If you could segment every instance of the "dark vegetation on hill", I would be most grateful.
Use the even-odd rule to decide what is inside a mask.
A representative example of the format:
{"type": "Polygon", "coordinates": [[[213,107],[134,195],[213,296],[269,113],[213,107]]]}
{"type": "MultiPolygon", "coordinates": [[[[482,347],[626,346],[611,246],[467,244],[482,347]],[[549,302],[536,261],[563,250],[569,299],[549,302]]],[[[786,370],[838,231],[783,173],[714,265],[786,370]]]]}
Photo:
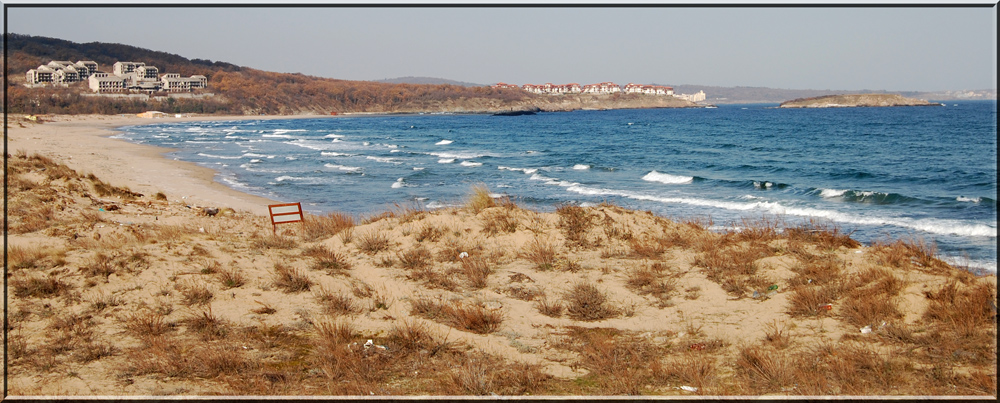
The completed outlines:
{"type": "Polygon", "coordinates": [[[263,114],[327,114],[331,112],[403,112],[421,109],[433,109],[444,102],[471,99],[486,100],[500,108],[533,97],[520,90],[499,90],[486,87],[467,87],[446,84],[434,85],[400,84],[340,80],[296,74],[268,72],[218,61],[185,58],[177,55],[120,44],[96,43],[81,44],[59,39],[16,34],[9,34],[7,56],[9,105],[11,113],[52,114],[100,114],[137,113],[149,110],[157,110],[172,113],[263,114]],[[67,88],[25,88],[24,73],[52,60],[92,60],[98,63],[103,71],[109,72],[116,61],[139,61],[158,67],[161,72],[178,73],[183,76],[202,75],[208,77],[208,92],[216,96],[199,99],[185,99],[157,98],[155,93],[149,100],[120,97],[87,97],[79,94],[90,92],[85,83],[77,83],[67,88]]]}

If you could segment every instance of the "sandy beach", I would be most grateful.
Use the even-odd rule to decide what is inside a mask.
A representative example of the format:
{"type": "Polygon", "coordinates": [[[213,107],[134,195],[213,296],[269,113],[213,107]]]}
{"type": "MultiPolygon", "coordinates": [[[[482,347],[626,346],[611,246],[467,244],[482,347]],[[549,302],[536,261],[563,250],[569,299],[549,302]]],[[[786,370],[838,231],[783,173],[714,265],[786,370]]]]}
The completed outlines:
{"type": "Polygon", "coordinates": [[[489,189],[471,189],[466,206],[432,211],[401,209],[359,220],[337,213],[280,226],[273,236],[266,205],[280,202],[238,192],[213,181],[213,170],[162,157],[165,150],[110,138],[115,127],[176,121],[287,118],[218,116],[151,119],[116,116],[49,116],[41,123],[15,119],[8,122],[11,227],[8,257],[12,395],[457,395],[944,395],[985,397],[996,396],[996,275],[977,275],[937,260],[927,245],[902,242],[864,247],[828,225],[779,231],[777,222],[751,221],[741,233],[715,233],[698,221],[679,222],[606,204],[595,207],[563,207],[554,213],[540,213],[489,197],[489,189]],[[202,207],[220,208],[219,214],[205,215],[202,207]]]}

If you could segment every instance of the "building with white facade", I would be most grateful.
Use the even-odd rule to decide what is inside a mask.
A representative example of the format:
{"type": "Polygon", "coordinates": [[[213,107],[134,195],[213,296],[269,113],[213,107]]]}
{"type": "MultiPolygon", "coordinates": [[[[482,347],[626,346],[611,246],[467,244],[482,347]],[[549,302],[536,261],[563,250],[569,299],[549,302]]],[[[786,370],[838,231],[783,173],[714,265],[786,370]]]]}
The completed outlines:
{"type": "Polygon", "coordinates": [[[165,91],[172,92],[189,91],[193,89],[206,88],[207,86],[207,77],[200,75],[196,75],[186,78],[180,77],[180,75],[175,73],[169,73],[162,76],[161,81],[161,88],[165,91]]]}
{"type": "Polygon", "coordinates": [[[29,70],[26,74],[26,82],[30,85],[63,84],[69,84],[86,80],[91,74],[97,71],[97,63],[90,61],[79,61],[75,63],[68,61],[52,61],[35,69],[29,70]]]}
{"type": "Polygon", "coordinates": [[[52,61],[35,69],[29,70],[26,74],[26,81],[28,85],[40,85],[57,84],[66,85],[78,82],[87,82],[88,87],[93,91],[99,93],[148,92],[164,91],[173,92],[189,91],[207,88],[207,77],[202,75],[195,75],[185,78],[175,73],[161,75],[158,67],[147,65],[143,62],[116,62],[113,66],[113,73],[102,72],[98,70],[99,65],[93,61],[81,61],[75,63],[68,61],[52,61]]]}
{"type": "Polygon", "coordinates": [[[92,91],[102,93],[118,93],[125,92],[127,87],[124,77],[123,77],[102,72],[96,72],[89,77],[89,87],[92,91]]]}

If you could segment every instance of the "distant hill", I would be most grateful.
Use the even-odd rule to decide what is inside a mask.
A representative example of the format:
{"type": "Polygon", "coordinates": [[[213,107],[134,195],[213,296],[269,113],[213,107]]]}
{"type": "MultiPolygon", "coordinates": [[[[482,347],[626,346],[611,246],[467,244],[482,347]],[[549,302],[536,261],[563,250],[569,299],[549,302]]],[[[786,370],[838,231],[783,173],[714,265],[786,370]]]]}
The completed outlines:
{"type": "Polygon", "coordinates": [[[403,77],[379,80],[375,80],[375,82],[397,84],[421,84],[436,85],[441,84],[456,85],[466,87],[473,87],[488,86],[485,84],[480,84],[464,82],[440,78],[428,77],[422,77],[406,76],[408,77],[403,77]]]}
{"type": "Polygon", "coordinates": [[[893,91],[862,89],[858,90],[836,90],[826,89],[822,90],[806,89],[780,89],[764,87],[724,87],[703,85],[683,84],[679,85],[663,84],[673,87],[676,94],[693,94],[703,90],[706,94],[706,103],[717,104],[750,103],[780,103],[794,99],[809,98],[831,95],[860,94],[895,94],[910,98],[930,100],[951,100],[996,99],[996,89],[988,90],[929,92],[905,91],[893,91]]]}

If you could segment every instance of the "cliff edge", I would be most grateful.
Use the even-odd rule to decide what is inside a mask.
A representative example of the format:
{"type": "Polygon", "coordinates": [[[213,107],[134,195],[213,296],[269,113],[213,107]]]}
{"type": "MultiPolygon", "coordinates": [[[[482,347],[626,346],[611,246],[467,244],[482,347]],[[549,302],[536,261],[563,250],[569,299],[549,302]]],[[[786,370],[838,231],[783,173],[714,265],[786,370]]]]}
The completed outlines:
{"type": "Polygon", "coordinates": [[[816,97],[795,99],[780,104],[780,108],[817,108],[840,107],[876,107],[899,106],[940,106],[940,104],[929,102],[925,100],[904,97],[896,94],[847,94],[843,95],[832,95],[816,97]]]}

